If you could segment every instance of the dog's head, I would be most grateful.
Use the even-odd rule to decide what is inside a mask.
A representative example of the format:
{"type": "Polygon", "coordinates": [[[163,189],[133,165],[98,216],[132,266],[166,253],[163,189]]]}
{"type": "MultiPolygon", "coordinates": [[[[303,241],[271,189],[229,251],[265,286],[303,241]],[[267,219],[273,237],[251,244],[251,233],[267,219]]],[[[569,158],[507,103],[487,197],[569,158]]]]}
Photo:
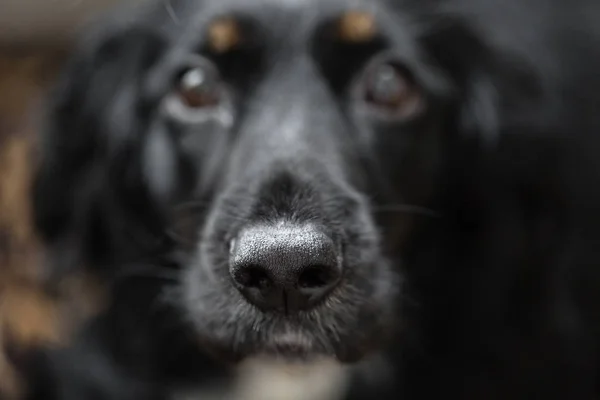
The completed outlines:
{"type": "Polygon", "coordinates": [[[42,161],[35,194],[37,223],[60,263],[82,262],[114,281],[133,268],[152,277],[157,265],[175,264],[180,272],[175,292],[169,279],[163,287],[191,322],[202,344],[228,360],[266,353],[290,356],[327,355],[346,361],[356,360],[382,345],[388,335],[401,325],[400,308],[404,288],[398,251],[411,229],[435,202],[450,173],[445,167],[461,156],[458,143],[491,144],[498,130],[499,90],[513,90],[512,76],[497,73],[498,62],[470,29],[454,18],[440,19],[412,5],[383,1],[185,0],[160,2],[156,7],[101,29],[84,40],[55,92],[56,103],[42,143],[42,161]]]}

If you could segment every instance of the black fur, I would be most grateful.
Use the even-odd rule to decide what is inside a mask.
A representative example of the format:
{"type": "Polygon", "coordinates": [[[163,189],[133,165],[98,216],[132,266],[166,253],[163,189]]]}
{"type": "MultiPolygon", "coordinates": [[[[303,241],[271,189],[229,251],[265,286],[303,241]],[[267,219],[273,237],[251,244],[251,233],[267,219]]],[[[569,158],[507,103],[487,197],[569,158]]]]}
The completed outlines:
{"type": "Polygon", "coordinates": [[[292,331],[308,339],[303,356],[330,355],[350,364],[381,354],[392,367],[393,379],[370,386],[358,372],[349,393],[350,398],[587,399],[598,398],[599,272],[599,164],[597,160],[600,95],[600,7],[594,0],[532,0],[362,1],[377,16],[380,35],[368,44],[344,45],[331,40],[330,21],[355,2],[335,0],[297,2],[221,0],[173,0],[115,16],[83,39],[56,89],[41,148],[41,164],[34,188],[36,224],[52,251],[51,276],[56,280],[84,266],[102,278],[112,294],[109,308],[85,329],[72,347],[40,355],[30,399],[167,399],[173,390],[227,379],[231,363],[261,352],[287,353],[277,337],[292,331]],[[248,304],[228,281],[228,243],[244,225],[284,221],[316,223],[344,245],[344,282],[322,306],[294,317],[263,313],[248,304]],[[357,94],[363,69],[382,56],[402,64],[425,94],[425,112],[409,120],[383,117],[366,108],[357,94]],[[180,120],[165,111],[175,78],[193,54],[201,54],[216,63],[228,87],[224,106],[212,124],[180,120]],[[225,55],[212,54],[202,37],[209,20],[225,12],[243,16],[243,47],[225,55]]]}

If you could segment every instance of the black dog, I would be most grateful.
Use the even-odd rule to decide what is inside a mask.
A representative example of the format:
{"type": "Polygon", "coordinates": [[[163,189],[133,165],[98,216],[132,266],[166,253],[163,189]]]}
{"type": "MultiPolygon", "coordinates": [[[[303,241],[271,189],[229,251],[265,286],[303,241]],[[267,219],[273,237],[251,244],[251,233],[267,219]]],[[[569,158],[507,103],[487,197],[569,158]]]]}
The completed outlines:
{"type": "Polygon", "coordinates": [[[599,296],[598,165],[600,38],[596,23],[600,17],[596,1],[412,1],[172,0],[124,13],[85,37],[52,97],[54,103],[43,139],[34,200],[38,228],[52,251],[52,278],[58,279],[82,264],[106,283],[111,295],[107,310],[88,325],[71,347],[42,355],[33,369],[31,399],[168,399],[202,388],[232,387],[237,364],[261,358],[308,362],[332,358],[349,369],[349,398],[590,399],[598,397],[599,296]]]}

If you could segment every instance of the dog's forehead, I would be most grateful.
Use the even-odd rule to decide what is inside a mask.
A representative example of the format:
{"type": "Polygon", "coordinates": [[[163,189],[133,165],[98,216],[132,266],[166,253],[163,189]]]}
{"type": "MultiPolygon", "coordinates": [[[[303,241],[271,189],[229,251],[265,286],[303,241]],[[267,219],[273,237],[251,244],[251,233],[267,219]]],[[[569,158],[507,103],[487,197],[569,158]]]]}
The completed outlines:
{"type": "MultiPolygon", "coordinates": [[[[280,8],[284,9],[293,10],[304,9],[308,7],[313,7],[317,4],[323,1],[320,0],[252,0],[244,2],[246,3],[253,2],[258,4],[261,3],[264,5],[273,5],[280,8]]],[[[240,4],[240,0],[236,1],[240,4]]]]}
{"type": "Polygon", "coordinates": [[[226,9],[238,9],[262,7],[276,8],[281,10],[293,12],[308,10],[312,10],[316,8],[320,8],[337,7],[335,8],[351,7],[381,2],[377,0],[209,0],[204,2],[204,6],[208,8],[216,7],[218,8],[222,7],[226,9]]]}
{"type": "Polygon", "coordinates": [[[193,0],[164,0],[159,10],[159,19],[167,34],[182,48],[190,48],[200,43],[206,43],[212,33],[216,32],[217,46],[221,50],[225,49],[241,35],[235,28],[239,17],[260,27],[262,40],[285,43],[287,48],[303,47],[308,40],[312,40],[314,34],[321,23],[337,21],[347,39],[353,41],[367,40],[372,37],[381,25],[381,19],[388,19],[388,0],[207,0],[203,1],[193,0]],[[225,20],[224,24],[213,24],[225,20]]]}
{"type": "Polygon", "coordinates": [[[338,27],[337,33],[349,41],[362,41],[371,39],[378,33],[382,33],[403,25],[390,21],[391,10],[397,9],[393,0],[161,0],[151,10],[151,18],[144,18],[143,14],[137,20],[144,24],[151,23],[165,34],[175,44],[172,53],[190,50],[206,44],[225,52],[248,32],[243,26],[252,26],[251,34],[257,33],[266,49],[281,50],[283,43],[288,52],[294,49],[302,49],[319,34],[325,33],[320,28],[329,23],[336,23],[338,27]]]}
{"type": "Polygon", "coordinates": [[[302,26],[310,26],[322,18],[355,9],[376,14],[388,0],[207,0],[203,1],[191,0],[164,0],[161,7],[164,16],[169,20],[173,20],[177,23],[190,26],[195,24],[206,25],[212,18],[229,14],[241,14],[250,16],[259,21],[272,26],[285,25],[285,29],[290,30],[296,29],[302,26]]]}

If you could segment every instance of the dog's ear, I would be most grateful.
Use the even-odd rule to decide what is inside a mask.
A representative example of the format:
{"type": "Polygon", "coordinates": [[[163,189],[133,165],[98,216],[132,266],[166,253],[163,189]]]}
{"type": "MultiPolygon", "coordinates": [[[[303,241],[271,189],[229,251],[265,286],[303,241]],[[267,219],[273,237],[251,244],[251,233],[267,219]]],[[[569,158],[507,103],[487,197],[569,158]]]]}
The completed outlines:
{"type": "MultiPolygon", "coordinates": [[[[117,173],[107,168],[109,157],[115,157],[115,144],[132,142],[140,128],[139,123],[144,106],[140,94],[143,73],[157,58],[164,47],[159,35],[146,28],[127,27],[116,31],[100,30],[101,34],[89,35],[75,50],[49,93],[47,112],[42,122],[36,157],[37,165],[33,186],[33,210],[36,227],[42,239],[52,251],[64,244],[77,240],[83,241],[84,229],[90,218],[96,218],[90,211],[99,200],[100,193],[107,185],[107,174],[117,173]]],[[[66,248],[74,249],[79,246],[70,243],[66,248]]],[[[66,261],[61,263],[65,267],[70,263],[66,261]]]]}
{"type": "Polygon", "coordinates": [[[524,110],[533,106],[542,94],[543,90],[534,67],[523,58],[498,48],[488,41],[485,33],[462,18],[447,15],[423,36],[424,45],[431,57],[449,77],[455,90],[456,120],[457,127],[460,132],[481,141],[483,145],[493,145],[497,140],[502,126],[516,116],[511,114],[515,110],[524,110]]]}

